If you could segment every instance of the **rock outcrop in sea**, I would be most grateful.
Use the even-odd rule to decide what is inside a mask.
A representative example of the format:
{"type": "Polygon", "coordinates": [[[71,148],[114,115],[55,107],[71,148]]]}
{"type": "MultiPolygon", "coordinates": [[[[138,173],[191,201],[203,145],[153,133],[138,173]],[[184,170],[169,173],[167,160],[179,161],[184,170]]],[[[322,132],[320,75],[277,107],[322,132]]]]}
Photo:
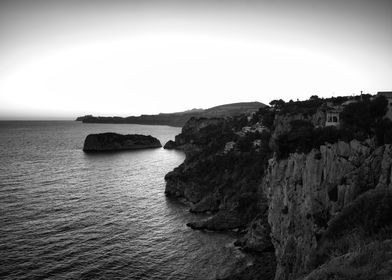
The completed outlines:
{"type": "Polygon", "coordinates": [[[384,98],[367,96],[358,100],[342,97],[326,99],[315,98],[307,101],[286,103],[272,108],[261,108],[257,113],[228,118],[202,119],[190,119],[170,146],[183,150],[186,155],[185,162],[166,175],[166,187],[165,192],[168,196],[183,197],[191,203],[190,211],[195,213],[208,212],[214,213],[211,217],[201,222],[189,222],[189,226],[195,229],[222,230],[237,230],[243,234],[235,244],[248,252],[252,252],[257,256],[253,265],[226,279],[273,279],[280,280],[305,279],[391,279],[392,266],[392,122],[385,117],[387,103],[384,98]],[[330,126],[325,125],[331,110],[340,112],[340,122],[330,126]],[[274,273],[265,273],[272,268],[274,273]]]}
{"type": "Polygon", "coordinates": [[[115,133],[103,133],[99,134],[91,134],[86,137],[84,144],[83,151],[86,152],[100,152],[111,151],[132,150],[152,148],[157,148],[162,146],[159,140],[151,136],[148,136],[136,134],[123,135],[115,133]]]}

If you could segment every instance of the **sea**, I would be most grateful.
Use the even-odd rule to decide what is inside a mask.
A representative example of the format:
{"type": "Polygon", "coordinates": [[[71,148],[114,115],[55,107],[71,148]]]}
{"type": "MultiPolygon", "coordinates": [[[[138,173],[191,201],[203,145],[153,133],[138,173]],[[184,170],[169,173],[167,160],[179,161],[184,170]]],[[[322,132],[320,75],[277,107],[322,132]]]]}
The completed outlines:
{"type": "Polygon", "coordinates": [[[154,126],[123,124],[85,124],[73,121],[1,121],[0,126],[0,279],[215,279],[226,275],[239,264],[245,265],[251,260],[232,245],[236,237],[234,233],[224,233],[197,231],[188,228],[185,223],[207,217],[190,213],[186,203],[164,196],[164,175],[183,162],[185,157],[182,152],[160,148],[144,150],[93,154],[87,154],[82,151],[84,139],[89,133],[114,132],[125,134],[140,134],[151,135],[159,139],[162,145],[180,132],[180,128],[165,126],[154,126]]]}

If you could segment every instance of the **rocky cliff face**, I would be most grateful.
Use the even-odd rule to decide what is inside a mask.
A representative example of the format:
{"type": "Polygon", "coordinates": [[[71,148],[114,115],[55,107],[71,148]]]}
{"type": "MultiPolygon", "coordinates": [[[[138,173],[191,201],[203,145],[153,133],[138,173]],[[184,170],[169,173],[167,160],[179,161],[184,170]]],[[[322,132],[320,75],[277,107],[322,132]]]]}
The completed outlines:
{"type": "Polygon", "coordinates": [[[186,159],[182,164],[166,175],[166,195],[184,198],[190,202],[190,211],[194,213],[208,212],[212,214],[210,218],[197,222],[187,223],[191,228],[223,231],[224,230],[234,230],[245,234],[236,244],[248,251],[257,252],[263,255],[257,256],[254,264],[246,268],[244,272],[236,273],[226,279],[254,279],[255,275],[268,279],[273,279],[275,270],[275,259],[272,245],[269,235],[270,230],[267,221],[267,201],[266,196],[259,192],[263,172],[271,153],[268,144],[270,136],[269,130],[262,125],[258,114],[250,116],[242,116],[234,118],[218,119],[191,119],[184,127],[181,134],[176,136],[175,141],[169,143],[167,147],[181,149],[186,153],[186,159]]]}
{"type": "MultiPolygon", "coordinates": [[[[323,128],[326,112],[320,108],[312,109],[312,114],[296,113],[297,108],[308,110],[309,102],[304,105],[296,104],[295,112],[275,114],[268,110],[261,110],[252,116],[229,119],[199,120],[195,119],[188,123],[174,142],[175,147],[183,149],[187,155],[185,162],[166,176],[166,194],[182,197],[192,202],[191,211],[196,212],[212,211],[217,214],[202,223],[189,223],[192,228],[219,230],[241,228],[244,234],[236,243],[245,250],[264,253],[273,250],[276,258],[276,280],[305,279],[317,279],[315,275],[322,275],[323,279],[348,273],[344,279],[351,279],[360,270],[333,272],[344,255],[351,260],[347,264],[348,268],[358,264],[352,264],[378,246],[373,240],[380,239],[386,244],[391,243],[384,237],[392,235],[392,152],[392,144],[383,144],[389,136],[385,129],[378,133],[374,127],[385,122],[375,117],[364,126],[351,123],[340,130],[333,128],[323,128]],[[367,249],[363,252],[354,251],[358,244],[367,249]],[[364,133],[369,133],[367,138],[364,133]]],[[[390,250],[390,244],[379,258],[377,265],[384,268],[382,275],[392,274],[390,250]]],[[[234,279],[254,279],[262,275],[259,268],[249,269],[242,275],[235,275],[234,279]]],[[[361,272],[372,273],[370,269],[362,268],[361,272]]],[[[319,100],[310,104],[320,105],[319,100]]]]}
{"type": "Polygon", "coordinates": [[[261,177],[259,175],[264,167],[263,163],[269,157],[268,153],[257,152],[250,141],[245,148],[250,150],[242,152],[233,148],[230,152],[225,151],[226,143],[231,141],[236,142],[240,141],[241,137],[237,135],[233,129],[233,124],[238,120],[232,119],[191,119],[183,129],[181,134],[176,137],[174,146],[186,152],[186,160],[181,165],[166,175],[166,185],[165,194],[171,196],[182,197],[191,202],[191,212],[209,212],[217,213],[209,219],[198,223],[188,223],[191,228],[221,230],[243,228],[252,220],[263,206],[259,204],[257,192],[261,177]]]}
{"type": "Polygon", "coordinates": [[[195,203],[200,202],[203,198],[206,204],[212,204],[208,207],[206,206],[204,211],[216,209],[218,203],[210,197],[212,191],[208,187],[200,185],[199,183],[194,180],[188,180],[192,171],[197,171],[201,168],[199,159],[195,158],[196,156],[201,154],[206,148],[211,140],[208,135],[212,130],[212,133],[219,131],[224,119],[199,119],[191,118],[183,128],[181,133],[175,137],[175,141],[170,141],[164,146],[167,148],[176,148],[184,151],[186,155],[186,160],[181,165],[165,176],[166,184],[165,194],[169,196],[183,197],[189,201],[195,203]]]}
{"type": "Polygon", "coordinates": [[[267,193],[269,200],[268,220],[271,227],[271,236],[275,249],[278,262],[276,279],[294,279],[298,275],[307,272],[311,269],[311,255],[317,249],[318,243],[323,233],[327,229],[329,220],[336,215],[346,206],[353,201],[361,194],[371,189],[380,188],[391,188],[392,146],[386,145],[376,149],[371,142],[361,143],[355,140],[349,143],[343,142],[325,145],[313,150],[308,154],[293,154],[287,159],[278,161],[274,158],[271,159],[261,187],[267,193]]]}

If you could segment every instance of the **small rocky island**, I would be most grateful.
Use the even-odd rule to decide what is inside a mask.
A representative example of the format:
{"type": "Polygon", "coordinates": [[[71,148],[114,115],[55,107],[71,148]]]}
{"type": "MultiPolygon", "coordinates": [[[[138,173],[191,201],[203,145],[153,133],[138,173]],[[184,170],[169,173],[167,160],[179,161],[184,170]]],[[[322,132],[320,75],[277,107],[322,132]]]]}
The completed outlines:
{"type": "Polygon", "coordinates": [[[149,135],[148,136],[144,135],[134,134],[123,135],[109,132],[110,133],[92,134],[88,135],[85,140],[83,150],[85,152],[100,152],[111,151],[132,150],[163,147],[162,146],[159,140],[149,135]]]}

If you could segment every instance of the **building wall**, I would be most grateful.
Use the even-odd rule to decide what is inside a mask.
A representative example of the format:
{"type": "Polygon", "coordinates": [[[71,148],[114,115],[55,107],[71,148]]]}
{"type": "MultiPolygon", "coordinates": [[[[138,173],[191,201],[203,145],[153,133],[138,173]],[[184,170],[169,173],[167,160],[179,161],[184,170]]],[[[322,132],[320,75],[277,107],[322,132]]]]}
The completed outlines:
{"type": "Polygon", "coordinates": [[[340,124],[339,113],[335,112],[327,112],[326,121],[325,126],[338,126],[340,124]]]}

